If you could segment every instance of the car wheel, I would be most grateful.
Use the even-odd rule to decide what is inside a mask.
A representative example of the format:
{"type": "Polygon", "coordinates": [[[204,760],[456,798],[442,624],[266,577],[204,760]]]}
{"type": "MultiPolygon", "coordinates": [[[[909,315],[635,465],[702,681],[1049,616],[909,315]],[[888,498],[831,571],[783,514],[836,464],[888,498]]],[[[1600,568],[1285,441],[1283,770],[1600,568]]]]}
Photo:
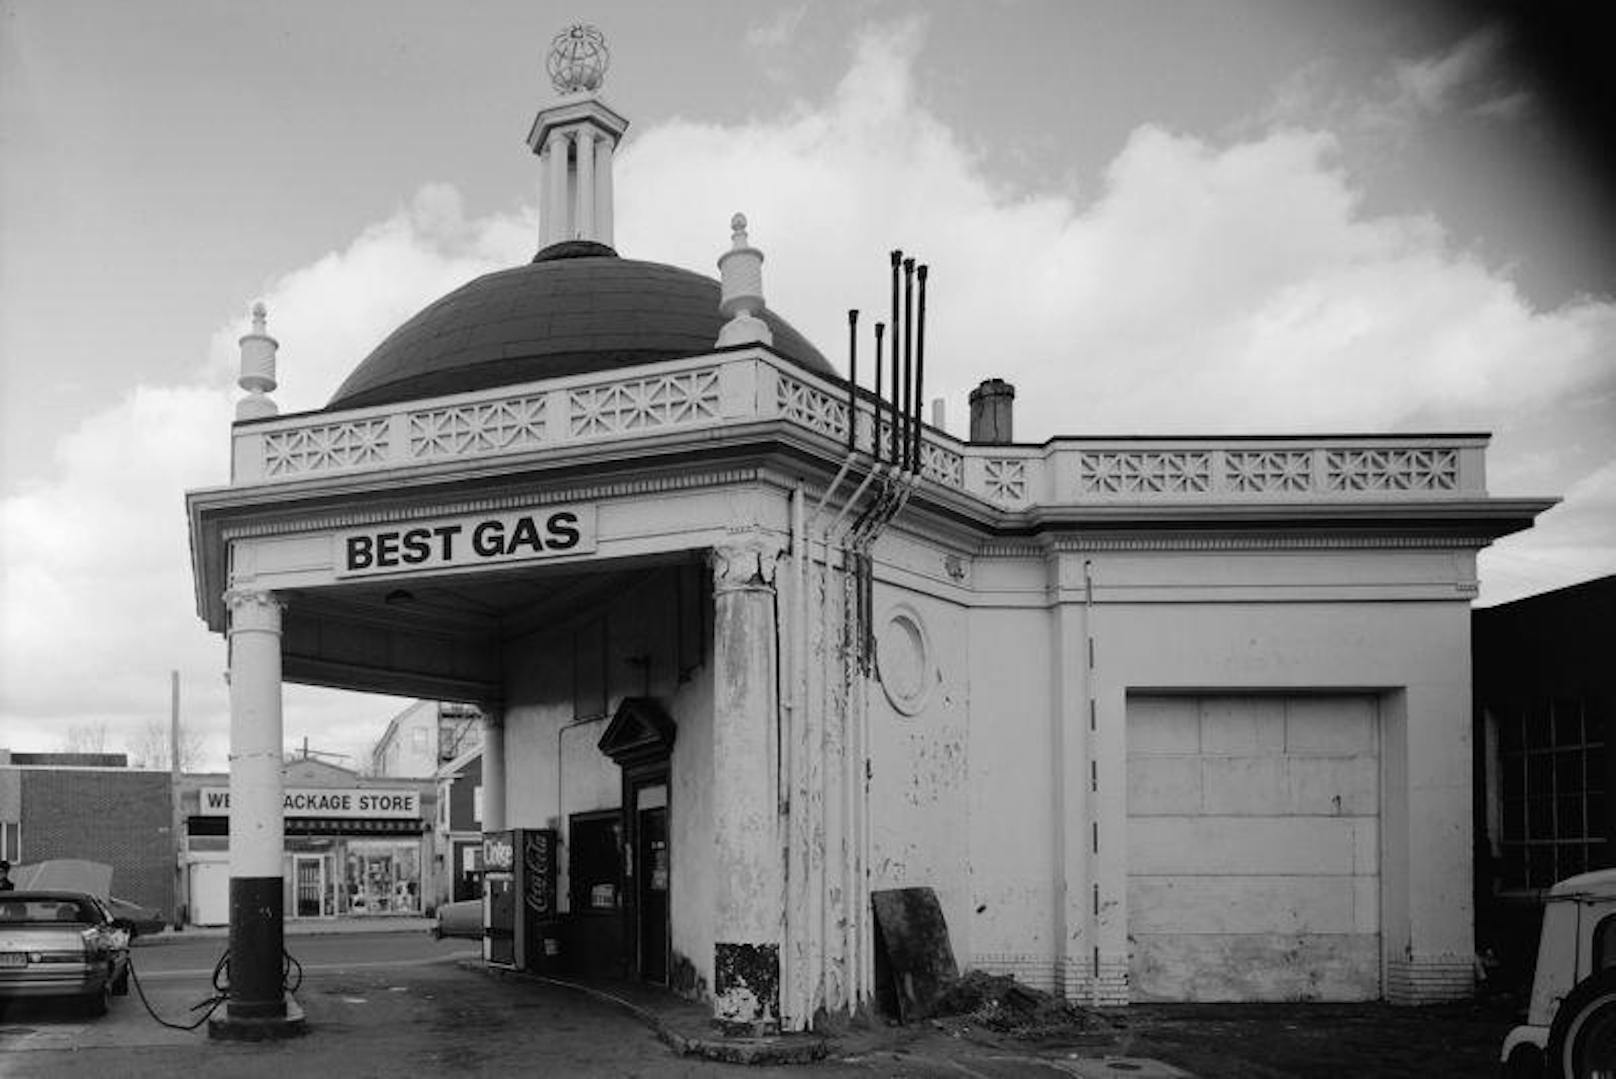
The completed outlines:
{"type": "Polygon", "coordinates": [[[1600,1077],[1616,1077],[1616,969],[1608,969],[1579,983],[1563,1000],[1557,1010],[1550,1031],[1546,1054],[1546,1074],[1555,1079],[1596,1079],[1600,1077]]]}
{"type": "Polygon", "coordinates": [[[88,1016],[94,1018],[106,1015],[109,1009],[112,992],[111,980],[102,983],[101,988],[85,996],[82,1002],[82,1010],[88,1016]]]}
{"type": "Polygon", "coordinates": [[[1544,1079],[1544,1062],[1542,1049],[1532,1044],[1519,1044],[1512,1051],[1502,1070],[1503,1079],[1544,1079]]]}

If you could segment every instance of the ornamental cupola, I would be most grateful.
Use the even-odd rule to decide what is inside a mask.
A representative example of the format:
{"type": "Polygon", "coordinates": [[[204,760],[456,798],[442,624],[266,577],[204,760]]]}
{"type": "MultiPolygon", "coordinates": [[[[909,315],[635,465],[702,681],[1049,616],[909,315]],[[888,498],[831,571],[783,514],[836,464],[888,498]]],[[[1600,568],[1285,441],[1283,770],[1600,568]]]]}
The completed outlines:
{"type": "Polygon", "coordinates": [[[540,160],[540,251],[555,244],[579,241],[613,246],[613,203],[612,164],[613,152],[629,126],[628,120],[612,109],[598,95],[611,59],[603,36],[593,27],[580,24],[565,29],[553,39],[547,59],[547,71],[560,100],[537,111],[526,142],[540,160]]]}

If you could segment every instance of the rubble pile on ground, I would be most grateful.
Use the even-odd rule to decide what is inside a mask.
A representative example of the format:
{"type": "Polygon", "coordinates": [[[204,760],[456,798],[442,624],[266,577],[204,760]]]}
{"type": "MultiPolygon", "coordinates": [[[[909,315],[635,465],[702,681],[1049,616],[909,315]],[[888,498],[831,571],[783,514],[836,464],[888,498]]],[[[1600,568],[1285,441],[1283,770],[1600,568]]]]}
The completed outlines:
{"type": "Polygon", "coordinates": [[[1105,1026],[1093,1015],[1049,993],[1026,986],[1007,975],[994,975],[971,969],[941,990],[934,1003],[933,1014],[958,1017],[993,1031],[1023,1037],[1037,1037],[1057,1032],[1083,1031],[1105,1026]]]}

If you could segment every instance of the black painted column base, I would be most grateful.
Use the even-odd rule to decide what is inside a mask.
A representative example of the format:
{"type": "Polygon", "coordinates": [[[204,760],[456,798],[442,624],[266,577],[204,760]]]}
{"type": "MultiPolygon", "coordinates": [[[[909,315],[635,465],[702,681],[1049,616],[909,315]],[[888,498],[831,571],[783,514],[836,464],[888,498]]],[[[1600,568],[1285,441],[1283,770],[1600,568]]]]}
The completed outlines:
{"type": "Polygon", "coordinates": [[[303,1033],[304,1015],[284,987],[284,878],[278,877],[232,877],[230,881],[230,916],[228,1000],[210,1021],[210,1036],[246,1040],[296,1036],[303,1033]]]}
{"type": "Polygon", "coordinates": [[[731,1036],[762,1036],[776,1034],[780,1029],[779,991],[780,987],[779,946],[773,943],[719,943],[714,944],[714,1027],[722,1033],[731,1036]]]}
{"type": "Polygon", "coordinates": [[[232,1012],[232,1005],[227,1002],[209,1018],[208,1031],[210,1039],[241,1041],[279,1040],[302,1036],[308,1032],[304,1012],[290,994],[283,994],[282,1014],[273,1016],[242,1016],[232,1012]]]}

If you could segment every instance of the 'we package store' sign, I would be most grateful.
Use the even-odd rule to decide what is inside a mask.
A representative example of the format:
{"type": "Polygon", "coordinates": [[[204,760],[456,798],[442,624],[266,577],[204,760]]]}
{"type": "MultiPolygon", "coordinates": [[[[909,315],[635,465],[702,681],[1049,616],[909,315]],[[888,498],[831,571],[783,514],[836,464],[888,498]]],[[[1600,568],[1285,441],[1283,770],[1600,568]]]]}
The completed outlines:
{"type": "MultiPolygon", "coordinates": [[[[420,791],[404,789],[357,788],[288,788],[284,794],[284,814],[289,817],[417,819],[420,815],[420,791]]],[[[201,790],[201,810],[204,815],[228,815],[231,795],[227,787],[208,787],[201,790]]]]}

